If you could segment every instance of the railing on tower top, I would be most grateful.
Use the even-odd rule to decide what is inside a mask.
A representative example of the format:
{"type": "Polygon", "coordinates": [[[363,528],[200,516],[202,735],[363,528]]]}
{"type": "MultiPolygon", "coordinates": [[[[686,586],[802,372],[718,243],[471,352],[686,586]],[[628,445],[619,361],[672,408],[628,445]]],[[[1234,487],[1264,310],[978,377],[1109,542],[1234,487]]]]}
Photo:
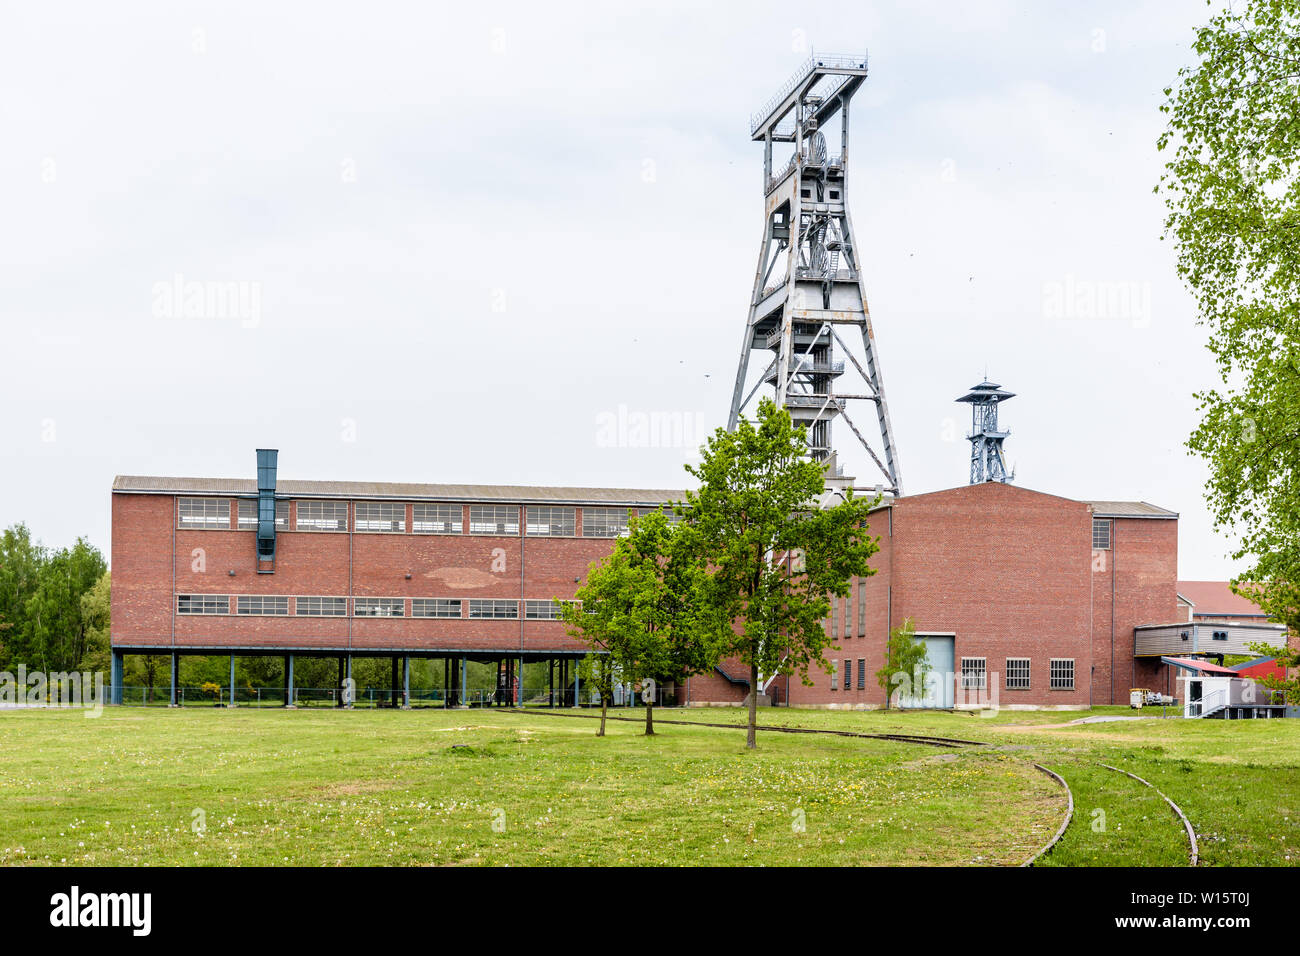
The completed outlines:
{"type": "Polygon", "coordinates": [[[787,83],[756,112],[751,115],[750,134],[754,134],[775,108],[818,68],[854,68],[865,69],[867,64],[867,54],[865,50],[861,55],[835,54],[817,54],[813,51],[787,83]]]}

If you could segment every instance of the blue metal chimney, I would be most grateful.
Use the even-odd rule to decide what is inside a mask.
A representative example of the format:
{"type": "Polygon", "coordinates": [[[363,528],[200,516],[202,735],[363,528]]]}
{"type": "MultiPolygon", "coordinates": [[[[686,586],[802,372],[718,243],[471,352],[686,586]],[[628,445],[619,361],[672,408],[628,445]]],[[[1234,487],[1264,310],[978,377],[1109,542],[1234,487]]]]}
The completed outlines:
{"type": "Polygon", "coordinates": [[[276,534],[275,521],[276,513],[275,496],[277,473],[278,449],[257,449],[257,461],[258,504],[257,545],[258,573],[273,573],[276,549],[276,534]]]}

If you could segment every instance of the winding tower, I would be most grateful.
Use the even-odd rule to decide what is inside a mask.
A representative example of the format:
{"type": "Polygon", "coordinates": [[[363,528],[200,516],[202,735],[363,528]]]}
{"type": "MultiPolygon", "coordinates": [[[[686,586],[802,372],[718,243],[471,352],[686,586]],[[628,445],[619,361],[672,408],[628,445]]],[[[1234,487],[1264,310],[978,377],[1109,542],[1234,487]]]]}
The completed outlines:
{"type": "Polygon", "coordinates": [[[903,493],[898,460],[863,281],[862,264],[849,213],[847,178],[850,101],[867,77],[867,56],[813,54],[767,104],[750,118],[750,140],[763,143],[764,224],[758,260],[728,422],[733,430],[742,412],[763,386],[774,388],[776,403],[788,410],[795,422],[807,426],[810,455],[839,473],[831,424],[841,419],[880,470],[879,488],[895,495],[903,493]],[[771,353],[752,383],[750,366],[754,351],[771,353]],[[784,143],[793,147],[789,159],[777,167],[773,158],[784,143]],[[838,126],[838,150],[828,145],[827,132],[838,126]],[[866,404],[875,408],[860,417],[858,409],[866,404]],[[867,424],[874,411],[875,428],[867,424]]]}

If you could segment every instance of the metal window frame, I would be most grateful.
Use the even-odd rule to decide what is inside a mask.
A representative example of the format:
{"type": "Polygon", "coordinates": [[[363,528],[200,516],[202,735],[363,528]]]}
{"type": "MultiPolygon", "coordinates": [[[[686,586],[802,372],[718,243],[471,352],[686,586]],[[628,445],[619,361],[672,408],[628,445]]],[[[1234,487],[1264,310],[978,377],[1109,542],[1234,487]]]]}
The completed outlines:
{"type": "Polygon", "coordinates": [[[397,597],[381,597],[367,596],[359,597],[353,596],[352,601],[352,617],[357,618],[405,618],[405,599],[397,597]],[[358,613],[358,605],[361,601],[369,605],[373,602],[377,607],[382,602],[387,602],[389,613],[358,613]],[[395,606],[397,613],[392,613],[395,606]]]}
{"type": "Polygon", "coordinates": [[[354,506],[353,529],[358,533],[402,534],[406,531],[406,502],[358,500],[354,506]],[[363,508],[367,514],[363,517],[363,508]]]}
{"type": "Polygon", "coordinates": [[[215,496],[176,496],[176,529],[181,530],[231,530],[230,498],[215,496]],[[185,515],[185,504],[199,502],[203,504],[201,522],[184,523],[183,517],[197,517],[193,514],[185,515]],[[224,519],[221,513],[224,508],[224,519]]]}
{"type": "Polygon", "coordinates": [[[1005,661],[1005,690],[1031,690],[1032,678],[1032,663],[1029,657],[1007,657],[1005,661]],[[1023,685],[1018,683],[1012,684],[1013,679],[1017,681],[1024,680],[1023,685]],[[1013,665],[1014,663],[1016,672],[1013,677],[1013,665]],[[1020,673],[1023,663],[1023,679],[1020,673]]]}
{"type": "Polygon", "coordinates": [[[529,505],[525,509],[525,535],[540,537],[577,537],[577,512],[575,507],[546,505],[536,506],[529,505]],[[559,521],[554,520],[557,513],[560,517],[559,521]],[[548,530],[535,530],[544,527],[548,530]]]}
{"type": "Polygon", "coordinates": [[[293,531],[328,533],[348,533],[348,504],[347,500],[329,499],[297,499],[293,531]],[[307,522],[322,522],[326,520],[324,513],[324,505],[333,505],[333,520],[338,526],[332,527],[304,526],[304,509],[307,511],[307,522]],[[318,516],[311,515],[314,510],[319,510],[323,513],[318,516]],[[342,505],[342,513],[340,517],[338,510],[338,505],[342,505]]]}
{"type": "Polygon", "coordinates": [[[230,616],[230,594],[207,594],[179,593],[174,596],[176,597],[177,616],[230,616]],[[224,610],[192,609],[196,600],[199,602],[199,607],[204,608],[209,604],[215,606],[224,605],[224,610]],[[191,608],[190,610],[182,609],[181,603],[182,599],[187,599],[191,608]]]}
{"type": "Polygon", "coordinates": [[[1049,690],[1075,690],[1075,658],[1049,658],[1049,690]],[[1069,664],[1069,686],[1057,682],[1064,681],[1065,677],[1058,677],[1058,665],[1069,664]]]}
{"type": "Polygon", "coordinates": [[[1098,518],[1094,517],[1092,530],[1093,550],[1111,550],[1113,542],[1113,526],[1112,519],[1106,518],[1098,518]],[[1105,545],[1098,544],[1098,532],[1100,528],[1105,528],[1105,545]]]}
{"type": "Polygon", "coordinates": [[[347,617],[347,598],[343,597],[323,595],[294,596],[294,616],[319,617],[323,618],[338,617],[347,617]],[[303,601],[334,602],[341,602],[341,610],[337,613],[326,613],[322,610],[316,611],[303,611],[302,606],[303,601]]]}
{"type": "Polygon", "coordinates": [[[968,657],[962,656],[960,660],[960,668],[961,688],[966,689],[987,689],[987,658],[983,656],[977,657],[968,657]],[[968,674],[968,662],[972,664],[978,663],[978,671],[971,670],[968,674]],[[972,683],[972,680],[977,680],[977,683],[972,683]]]}
{"type": "Polygon", "coordinates": [[[866,659],[862,658],[858,658],[858,667],[857,690],[865,690],[866,685],[865,681],[866,675],[866,659]]]}
{"type": "Polygon", "coordinates": [[[235,596],[235,615],[240,616],[292,616],[289,607],[289,596],[283,595],[241,594],[235,596]],[[284,611],[266,610],[267,602],[273,602],[284,601],[284,611]],[[242,610],[242,606],[246,603],[250,606],[257,606],[256,610],[242,610]]]}
{"type": "Polygon", "coordinates": [[[462,534],[464,529],[464,512],[463,505],[447,503],[430,503],[421,502],[413,504],[412,517],[412,534],[462,534]],[[422,524],[431,526],[440,525],[442,530],[432,527],[421,528],[422,524]],[[454,525],[454,530],[449,529],[449,525],[454,525]]]}
{"type": "Polygon", "coordinates": [[[413,597],[411,617],[422,619],[439,619],[443,620],[462,619],[464,615],[464,600],[459,598],[425,597],[413,597]],[[426,607],[438,610],[451,610],[446,606],[455,604],[455,613],[419,613],[419,607],[426,607]]]}
{"type": "Polygon", "coordinates": [[[469,534],[474,535],[519,537],[521,532],[519,506],[501,505],[471,505],[469,534]],[[489,511],[492,516],[490,522],[483,519],[489,511]],[[490,525],[491,530],[479,530],[490,525]],[[500,520],[502,516],[506,516],[504,520],[500,520]]]}
{"type": "Polygon", "coordinates": [[[852,688],[852,683],[853,663],[851,658],[843,660],[845,665],[843,675],[843,690],[849,690],[852,688]]]}
{"type": "Polygon", "coordinates": [[[629,512],[634,509],[603,507],[583,507],[582,524],[582,537],[603,538],[616,538],[628,535],[629,512]]]}
{"type": "Polygon", "coordinates": [[[478,620],[519,620],[519,601],[514,599],[469,599],[468,618],[478,620]],[[507,610],[507,606],[512,606],[514,614],[502,614],[496,612],[507,610]],[[479,605],[477,615],[475,605],[479,605]],[[491,613],[481,613],[488,609],[491,613]],[[485,609],[484,605],[491,605],[485,609]]]}

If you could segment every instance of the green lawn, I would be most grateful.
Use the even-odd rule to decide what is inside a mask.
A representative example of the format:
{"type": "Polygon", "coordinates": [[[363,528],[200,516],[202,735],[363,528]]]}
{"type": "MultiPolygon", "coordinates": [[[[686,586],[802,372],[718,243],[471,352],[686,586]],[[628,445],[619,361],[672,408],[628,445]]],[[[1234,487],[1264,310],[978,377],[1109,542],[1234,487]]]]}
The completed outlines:
{"type": "Polygon", "coordinates": [[[0,714],[0,864],[416,864],[421,865],[646,864],[1016,865],[1049,841],[1065,814],[1064,791],[1032,765],[1040,762],[1066,777],[1076,796],[1075,822],[1043,865],[1186,864],[1187,840],[1180,823],[1155,793],[1101,763],[1127,768],[1162,788],[1192,818],[1209,864],[1292,864],[1300,858],[1300,721],[1243,722],[1160,720],[1063,726],[1080,712],[1005,712],[992,719],[956,714],[763,710],[759,723],[878,733],[929,734],[983,741],[986,745],[944,750],[909,743],[825,735],[762,733],[758,752],[745,751],[741,712],[734,709],[659,710],[662,719],[736,724],[735,730],[660,723],[658,736],[645,738],[639,721],[611,721],[606,739],[595,738],[595,721],[497,710],[331,711],[115,708],[92,720],[78,712],[30,710],[0,714]]]}

